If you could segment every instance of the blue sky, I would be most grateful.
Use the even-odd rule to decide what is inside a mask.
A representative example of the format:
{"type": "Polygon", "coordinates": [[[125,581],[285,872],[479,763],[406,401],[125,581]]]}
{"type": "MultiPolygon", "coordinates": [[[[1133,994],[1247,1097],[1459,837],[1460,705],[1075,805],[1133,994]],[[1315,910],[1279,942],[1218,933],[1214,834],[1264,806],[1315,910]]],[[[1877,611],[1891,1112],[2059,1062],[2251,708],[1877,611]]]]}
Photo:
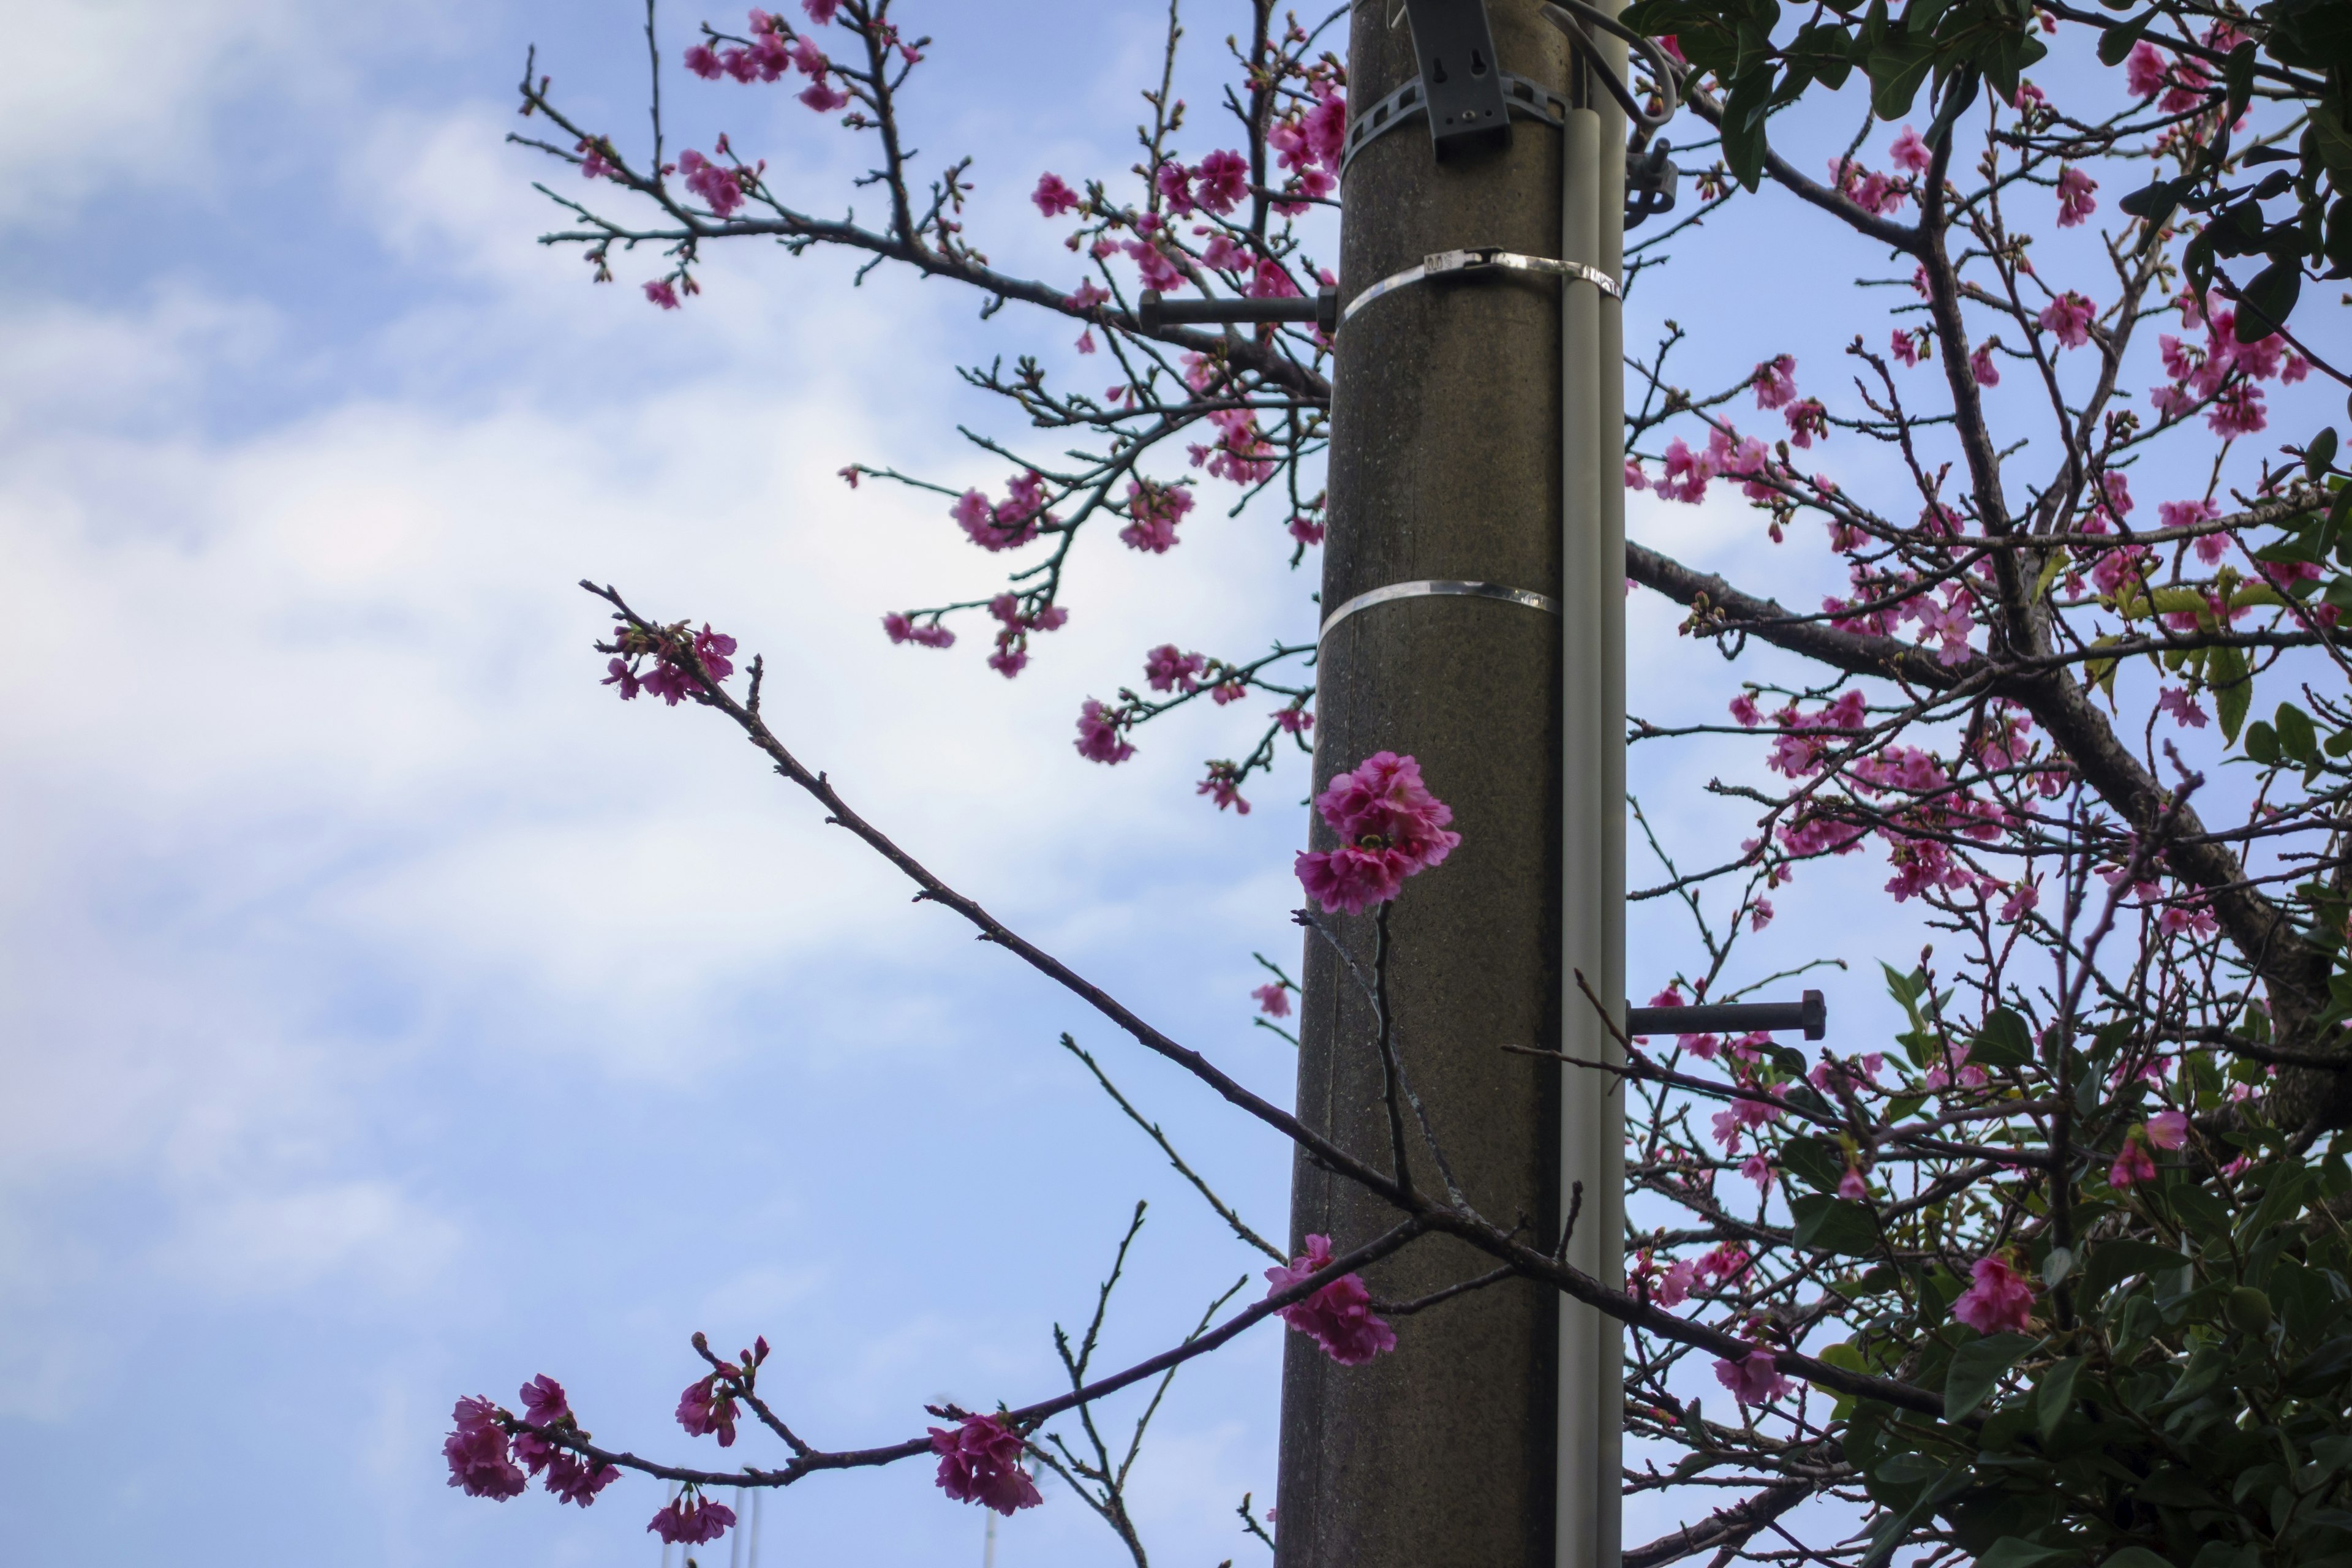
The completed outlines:
{"type": "MultiPolygon", "coordinates": [[[[79,1567],[246,1563],[258,1550],[353,1567],[652,1563],[652,1488],[631,1482],[591,1512],[466,1500],[445,1488],[437,1447],[453,1397],[555,1374],[599,1436],[688,1455],[667,1412],[695,1368],[685,1336],[778,1346],[769,1381],[818,1442],[852,1447],[908,1436],[927,1398],[1023,1402],[1053,1386],[1050,1324],[1081,1319],[1130,1205],[1154,1205],[1106,1353],[1150,1354],[1255,1261],[1202,1213],[1052,1042],[1074,1029],[1265,1230],[1284,1227],[1286,1152],[929,910],[699,714],[619,704],[599,687],[583,574],[619,583],[650,613],[709,618],[770,659],[769,709],[799,752],[933,867],[1268,1094],[1288,1094],[1289,1047],[1247,1023],[1253,947],[1290,959],[1300,772],[1259,786],[1245,821],[1192,798],[1196,761],[1236,743],[1211,715],[1153,730],[1128,768],[1087,765],[1066,745],[1078,700],[1124,681],[1152,642],[1244,650],[1312,625],[1276,517],[1196,522],[1167,561],[1097,549],[1076,580],[1073,620],[1019,681],[880,638],[881,611],[985,589],[990,571],[929,500],[833,479],[853,458],[990,485],[954,425],[1019,435],[953,378],[957,358],[1066,350],[1065,333],[883,272],[856,291],[841,259],[721,251],[691,310],[664,316],[624,287],[592,289],[576,258],[539,248],[541,164],[502,143],[525,44],[588,120],[626,137],[641,123],[642,60],[631,6],[119,0],[22,17],[0,80],[0,574],[13,588],[15,677],[0,707],[0,1534],[14,1558],[79,1567]]],[[[943,6],[917,141],[975,153],[974,235],[1002,265],[1058,277],[1067,259],[1021,197],[1038,173],[1120,169],[1160,13],[1152,5],[943,6]]],[[[1251,1559],[1230,1510],[1271,1486],[1276,1337],[1265,1330],[1178,1382],[1139,1489],[1145,1525],[1169,1562],[1251,1559]]],[[[769,1562],[976,1563],[982,1522],[906,1467],[797,1489],[766,1513],[769,1562]]],[[[838,134],[782,97],[671,79],[680,144],[724,130],[833,206],[860,167],[838,134]]],[[[1759,289],[1803,299],[1822,263],[1707,236],[1636,296],[1630,335],[1738,320],[1759,289]]],[[[1754,963],[1916,952],[1916,928],[1834,918],[1872,867],[1801,879],[1754,963]]],[[[1637,600],[1634,710],[1665,720],[1720,712],[1730,673],[1637,600]]],[[[1729,497],[1635,521],[1659,544],[1769,586],[1802,580],[1729,497]]],[[[1636,768],[1681,843],[1740,837],[1742,812],[1696,789],[1719,764],[1693,753],[1636,768]]],[[[1100,1561],[1109,1542],[1066,1494],[1004,1527],[1004,1567],[1100,1561]]],[[[1789,345],[1826,357],[1845,334],[1827,310],[1772,344],[1704,336],[1696,354],[1727,374],[1789,345]]],[[[1644,910],[1631,968],[1646,994],[1685,944],[1644,910]]],[[[1876,986],[1858,979],[1832,998],[1862,1025],[1876,986]]],[[[1195,19],[1195,70],[1228,22],[1195,19]]],[[[673,57],[695,14],[665,17],[673,57]]]]}

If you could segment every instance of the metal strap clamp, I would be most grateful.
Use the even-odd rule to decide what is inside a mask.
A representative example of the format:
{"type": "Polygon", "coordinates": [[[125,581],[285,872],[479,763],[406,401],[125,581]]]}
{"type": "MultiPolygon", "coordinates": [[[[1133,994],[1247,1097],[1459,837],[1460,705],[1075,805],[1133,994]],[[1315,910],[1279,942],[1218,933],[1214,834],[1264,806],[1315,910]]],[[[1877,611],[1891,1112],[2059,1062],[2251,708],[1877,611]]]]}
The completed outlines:
{"type": "Polygon", "coordinates": [[[1397,584],[1363,593],[1348,600],[1326,616],[1318,633],[1318,646],[1340,622],[1362,610],[1383,604],[1421,597],[1449,596],[1473,597],[1518,605],[1555,616],[1561,614],[1559,603],[1548,595],[1488,583],[1446,580],[1423,580],[1397,584]]]}
{"type": "Polygon", "coordinates": [[[1425,257],[1421,263],[1375,283],[1351,300],[1340,315],[1343,323],[1377,298],[1410,284],[1449,275],[1514,271],[1561,277],[1591,283],[1611,299],[1622,297],[1617,281],[1601,269],[1581,263],[1507,252],[1493,246],[1441,252],[1425,257]]]}

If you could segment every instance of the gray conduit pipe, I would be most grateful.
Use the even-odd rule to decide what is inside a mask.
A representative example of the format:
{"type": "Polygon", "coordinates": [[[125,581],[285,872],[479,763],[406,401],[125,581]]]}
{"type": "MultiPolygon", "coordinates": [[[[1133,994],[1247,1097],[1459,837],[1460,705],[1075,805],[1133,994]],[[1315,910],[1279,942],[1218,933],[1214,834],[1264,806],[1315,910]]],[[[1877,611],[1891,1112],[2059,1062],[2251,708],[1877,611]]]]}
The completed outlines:
{"type": "MultiPolygon", "coordinates": [[[[1582,1060],[1613,1060],[1619,1048],[1576,978],[1608,1003],[1622,1027],[1624,990],[1624,664],[1622,322],[1616,301],[1573,276],[1563,284],[1563,680],[1561,1050],[1582,1060]]],[[[1559,1568],[1618,1568],[1621,1553],[1622,1329],[1592,1309],[1563,1299],[1560,1304],[1556,1562],[1559,1568]]],[[[1580,1214],[1567,1254],[1572,1265],[1607,1283],[1622,1284],[1624,1096],[1614,1074],[1563,1067],[1561,1102],[1561,1206],[1580,1185],[1580,1214]]],[[[1619,106],[1588,81],[1572,81],[1564,140],[1563,256],[1616,277],[1622,272],[1624,119],[1619,106]]],[[[1601,68],[1623,73],[1623,47],[1603,34],[1601,68]]]]}

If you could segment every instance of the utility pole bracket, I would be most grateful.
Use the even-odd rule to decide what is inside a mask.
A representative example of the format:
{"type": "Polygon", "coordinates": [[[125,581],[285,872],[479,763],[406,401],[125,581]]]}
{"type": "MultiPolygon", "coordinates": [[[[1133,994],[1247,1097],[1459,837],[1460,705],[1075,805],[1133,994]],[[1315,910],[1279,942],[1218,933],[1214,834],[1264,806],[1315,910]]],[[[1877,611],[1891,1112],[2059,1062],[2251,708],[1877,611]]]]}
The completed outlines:
{"type": "Polygon", "coordinates": [[[1157,290],[1143,290],[1136,312],[1138,324],[1145,332],[1155,333],[1168,324],[1310,323],[1328,332],[1335,331],[1340,319],[1336,288],[1323,285],[1312,298],[1222,298],[1167,300],[1157,290]]]}
{"type": "Polygon", "coordinates": [[[1681,172],[1668,158],[1672,143],[1662,139],[1645,151],[1628,150],[1626,156],[1625,227],[1631,229],[1650,216],[1670,213],[1675,208],[1681,172]]]}
{"type": "Polygon", "coordinates": [[[1507,146],[1510,137],[1509,117],[1486,0],[1405,0],[1421,75],[1434,156],[1443,161],[1460,153],[1507,146]]]}
{"type": "Polygon", "coordinates": [[[1629,1007],[1626,1013],[1628,1035],[1760,1033],[1801,1029],[1807,1040],[1819,1041],[1826,1037],[1826,1005],[1822,992],[1808,989],[1800,1002],[1629,1007]]]}

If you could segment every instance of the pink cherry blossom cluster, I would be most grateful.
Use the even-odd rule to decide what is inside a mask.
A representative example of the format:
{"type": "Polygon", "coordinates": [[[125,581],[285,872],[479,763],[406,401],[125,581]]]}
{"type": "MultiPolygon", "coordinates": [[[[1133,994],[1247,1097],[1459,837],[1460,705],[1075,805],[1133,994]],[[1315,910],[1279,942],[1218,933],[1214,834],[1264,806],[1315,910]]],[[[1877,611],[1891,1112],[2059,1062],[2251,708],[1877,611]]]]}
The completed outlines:
{"type": "MultiPolygon", "coordinates": [[[[1324,198],[1337,186],[1344,149],[1347,111],[1346,97],[1328,76],[1317,75],[1309,80],[1314,103],[1278,121],[1268,133],[1268,147],[1276,153],[1280,166],[1290,174],[1283,193],[1291,197],[1324,198]]],[[[1306,210],[1303,201],[1277,201],[1275,209],[1290,216],[1306,210]]]]}
{"type": "Polygon", "coordinates": [[[1207,764],[1207,776],[1196,786],[1196,795],[1211,797],[1218,809],[1234,809],[1237,816],[1247,816],[1251,809],[1250,803],[1239,795],[1239,786],[1244,775],[1240,766],[1229,761],[1215,761],[1207,764]]]}
{"type": "Polygon", "coordinates": [[[1024,469],[1010,479],[1005,500],[993,503],[978,489],[966,490],[950,509],[950,514],[973,543],[992,552],[1019,547],[1035,540],[1042,527],[1057,521],[1045,509],[1045,480],[1035,470],[1024,469]]]}
{"type": "Polygon", "coordinates": [[[1259,1005],[1260,1011],[1266,1016],[1277,1019],[1287,1017],[1292,1013],[1292,1005],[1289,999],[1289,986],[1279,981],[1269,983],[1252,991],[1251,994],[1259,1005]]]}
{"type": "Polygon", "coordinates": [[[1747,1274],[1752,1262],[1745,1247],[1735,1242],[1723,1243],[1696,1259],[1675,1258],[1661,1270],[1647,1249],[1639,1254],[1629,1276],[1659,1304],[1669,1308],[1680,1306],[1696,1291],[1717,1285],[1729,1285],[1747,1274]]]}
{"type": "Polygon", "coordinates": [[[1082,758],[1109,765],[1121,763],[1135,755],[1135,748],[1123,738],[1122,731],[1132,725],[1135,716],[1131,711],[1107,705],[1091,697],[1084,701],[1077,722],[1078,739],[1073,743],[1082,758]]]}
{"type": "Polygon", "coordinates": [[[2055,184],[2061,205],[2057,222],[2060,227],[2078,226],[2085,223],[2098,206],[2093,194],[2098,187],[2097,182],[2074,164],[2063,164],[2055,184]]]}
{"type": "Polygon", "coordinates": [[[1794,1385],[1778,1371],[1774,1352],[1759,1346],[1739,1360],[1718,1359],[1714,1367],[1717,1380],[1743,1406],[1764,1406],[1787,1396],[1794,1385]]]}
{"type": "Polygon", "coordinates": [[[1037,1506],[1043,1500],[1032,1478],[1023,1467],[1024,1439],[998,1415],[968,1415],[956,1428],[928,1427],[932,1451],[940,1456],[936,1482],[952,1500],[981,1504],[1008,1517],[1021,1509],[1037,1506]]]}
{"type": "MultiPolygon", "coordinates": [[[[687,49],[682,63],[695,75],[713,81],[728,76],[740,83],[774,82],[793,70],[809,79],[799,100],[817,112],[833,112],[848,105],[849,96],[832,85],[830,62],[821,49],[806,36],[795,36],[783,18],[756,8],[749,12],[750,42],[714,49],[706,43],[687,49]]],[[[804,10],[818,26],[831,24],[839,0],[803,0],[804,10]]],[[[898,43],[894,33],[887,43],[895,44],[909,65],[920,58],[911,47],[898,43]]]]}
{"type": "Polygon", "coordinates": [[[730,1507],[704,1499],[698,1490],[690,1488],[655,1515],[646,1529],[667,1544],[705,1544],[720,1539],[738,1521],[730,1507]]]}
{"type": "MultiPolygon", "coordinates": [[[[1663,474],[1653,481],[1636,459],[1626,466],[1625,483],[1630,489],[1653,489],[1663,500],[1695,505],[1705,500],[1710,479],[1721,475],[1742,479],[1742,493],[1750,500],[1769,503],[1782,499],[1769,480],[1787,480],[1790,470],[1774,459],[1761,439],[1739,437],[1733,427],[1719,425],[1712,427],[1706,451],[1695,454],[1681,437],[1674,437],[1663,457],[1663,474]]],[[[1783,411],[1797,446],[1810,446],[1816,434],[1826,434],[1826,413],[1815,400],[1788,402],[1783,411]]],[[[1782,407],[1782,402],[1765,403],[1766,396],[1780,397],[1772,373],[1782,362],[1792,371],[1794,361],[1785,357],[1759,368],[1756,386],[1759,405],[1782,407]]],[[[1794,398],[1793,382],[1787,384],[1787,398],[1794,398]]]]}
{"type": "Polygon", "coordinates": [[[1426,790],[1416,758],[1382,751],[1333,779],[1316,803],[1319,814],[1341,841],[1333,850],[1299,852],[1294,869],[1308,895],[1328,912],[1359,913],[1396,898],[1405,879],[1441,863],[1462,838],[1447,828],[1454,812],[1426,790]]]}
{"type": "Polygon", "coordinates": [[[641,690],[653,692],[673,707],[699,689],[688,658],[688,650],[713,684],[723,682],[732,672],[737,638],[713,631],[706,622],[699,632],[688,633],[683,624],[667,629],[659,637],[649,637],[625,626],[619,630],[620,641],[607,665],[608,674],[600,684],[616,687],[623,700],[634,700],[641,690]]]}
{"type": "Polygon", "coordinates": [[[561,1384],[541,1373],[521,1387],[520,1397],[528,1415],[520,1422],[479,1396],[458,1399],[453,1412],[454,1425],[442,1447],[450,1473],[448,1484],[474,1496],[503,1500],[520,1494],[527,1487],[526,1474],[541,1478],[545,1489],[559,1500],[586,1509],[604,1488],[619,1479],[619,1469],[579,1456],[550,1437],[567,1436],[585,1440],[561,1384]]]}
{"type": "MultiPolygon", "coordinates": [[[[1276,451],[1261,431],[1255,412],[1244,406],[1212,408],[1204,416],[1217,434],[1216,442],[1190,445],[1189,453],[1192,467],[1205,467],[1212,476],[1244,485],[1261,484],[1276,471],[1276,451]]],[[[1212,356],[1187,353],[1180,362],[1186,385],[1204,399],[1217,395],[1228,374],[1222,363],[1212,356]]],[[[1247,293],[1259,297],[1289,297],[1298,293],[1285,270],[1272,262],[1261,262],[1247,293]]]]}
{"type": "Polygon", "coordinates": [[[2150,403],[2168,419],[2185,418],[2199,406],[2210,403],[2206,418],[2209,429],[2226,437],[2254,434],[2267,427],[2267,416],[2262,383],[2274,378],[2285,385],[2299,383],[2308,375],[2311,363],[2274,334],[2243,344],[2235,340],[2235,310],[2209,308],[2210,303],[2185,291],[2177,302],[2187,328],[2205,327],[2208,338],[2202,346],[2190,344],[2176,334],[2160,334],[2158,343],[2170,384],[2151,389],[2150,403]]]}
{"type": "Polygon", "coordinates": [[[1030,632],[1052,632],[1067,623],[1068,610],[1058,605],[1026,605],[1022,596],[1008,590],[993,597],[986,607],[999,624],[994,648],[986,662],[1009,680],[1018,675],[1029,661],[1028,640],[1030,632]]]}
{"type": "MultiPolygon", "coordinates": [[[[687,188],[703,200],[719,218],[726,219],[743,205],[748,192],[755,186],[765,162],[753,168],[730,168],[715,163],[696,150],[687,149],[681,154],[677,167],[684,173],[687,188]]],[[[721,156],[727,155],[726,138],[720,137],[717,149],[721,156]]]]}
{"type": "MultiPolygon", "coordinates": [[[[1369,1292],[1360,1275],[1351,1272],[1333,1280],[1305,1299],[1277,1310],[1277,1314],[1289,1328],[1309,1336],[1341,1366],[1359,1366],[1396,1347],[1395,1332],[1372,1310],[1369,1292]]],[[[1328,1237],[1312,1234],[1305,1237],[1307,1251],[1287,1264],[1265,1270],[1269,1285],[1268,1299],[1299,1284],[1332,1264],[1333,1255],[1328,1237]]]]}
{"type": "Polygon", "coordinates": [[[1971,1285],[1954,1300],[1951,1310],[1954,1319],[1983,1334],[2023,1332],[2031,1320],[2035,1292],[2028,1279],[1998,1257],[1981,1258],[1971,1266],[1971,1285]]]}
{"type": "Polygon", "coordinates": [[[1208,154],[1198,165],[1188,167],[1180,160],[1171,159],[1162,163],[1155,173],[1154,186],[1169,211],[1179,216],[1190,216],[1198,209],[1220,216],[1231,213],[1249,194],[1249,162],[1241,153],[1220,149],[1208,154]]]}
{"type": "Polygon", "coordinates": [[[1152,554],[1163,554],[1178,542],[1175,529],[1195,504],[1189,483],[1181,482],[1167,486],[1141,479],[1129,480],[1127,491],[1128,524],[1119,531],[1119,538],[1132,549],[1152,554]]]}

